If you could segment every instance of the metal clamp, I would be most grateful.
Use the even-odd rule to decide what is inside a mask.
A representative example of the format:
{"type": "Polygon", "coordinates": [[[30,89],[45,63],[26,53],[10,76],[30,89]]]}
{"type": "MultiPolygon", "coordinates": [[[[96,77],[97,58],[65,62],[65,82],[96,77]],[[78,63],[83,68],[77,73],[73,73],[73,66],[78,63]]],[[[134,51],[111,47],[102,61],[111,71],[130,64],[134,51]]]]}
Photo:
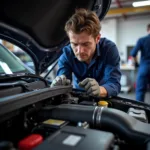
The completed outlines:
{"type": "Polygon", "coordinates": [[[100,124],[102,112],[104,107],[98,107],[98,110],[96,116],[96,125],[95,123],[96,127],[100,127],[100,124]]]}
{"type": "Polygon", "coordinates": [[[95,117],[98,107],[99,106],[96,106],[93,112],[92,121],[93,123],[93,127],[95,124],[95,117]]]}

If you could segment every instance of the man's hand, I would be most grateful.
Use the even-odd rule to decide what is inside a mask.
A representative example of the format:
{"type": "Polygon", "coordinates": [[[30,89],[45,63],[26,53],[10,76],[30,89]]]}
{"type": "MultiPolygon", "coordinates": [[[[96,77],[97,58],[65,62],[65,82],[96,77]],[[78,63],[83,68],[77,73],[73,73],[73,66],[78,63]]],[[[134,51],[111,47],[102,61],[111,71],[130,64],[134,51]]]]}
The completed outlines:
{"type": "Polygon", "coordinates": [[[135,68],[138,68],[139,66],[138,62],[135,62],[134,66],[135,64],[135,68]]]}
{"type": "Polygon", "coordinates": [[[132,61],[134,61],[134,67],[137,68],[139,67],[138,60],[137,62],[137,57],[132,57],[132,61]]]}
{"type": "Polygon", "coordinates": [[[70,85],[71,83],[72,82],[68,79],[67,79],[65,75],[60,75],[62,76],[57,76],[53,81],[51,84],[51,87],[55,86],[66,85],[70,85]]]}
{"type": "Polygon", "coordinates": [[[79,85],[80,87],[84,88],[89,95],[93,96],[100,97],[100,87],[98,83],[95,79],[89,78],[84,79],[81,83],[80,81],[79,85]]]}

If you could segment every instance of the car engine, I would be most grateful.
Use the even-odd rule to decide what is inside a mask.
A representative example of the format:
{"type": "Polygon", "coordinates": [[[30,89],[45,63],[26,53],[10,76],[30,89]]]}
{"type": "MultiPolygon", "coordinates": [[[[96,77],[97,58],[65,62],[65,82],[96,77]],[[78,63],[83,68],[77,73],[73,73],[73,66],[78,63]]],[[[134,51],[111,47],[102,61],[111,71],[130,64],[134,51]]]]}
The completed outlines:
{"type": "MultiPolygon", "coordinates": [[[[55,150],[53,149],[62,150],[72,149],[81,150],[79,149],[112,150],[138,149],[147,150],[150,148],[150,107],[148,104],[139,102],[132,100],[119,97],[105,98],[98,98],[87,95],[85,92],[74,89],[70,86],[58,86],[51,88],[43,83],[41,87],[37,88],[32,88],[32,90],[28,87],[29,83],[24,86],[29,88],[23,91],[19,90],[21,84],[16,84],[11,87],[8,84],[3,87],[3,93],[0,92],[1,97],[0,106],[0,149],[3,150],[27,150],[31,149],[40,150],[55,150]],[[21,91],[16,94],[11,94],[7,96],[8,91],[17,91],[15,90],[21,91]]],[[[43,81],[34,81],[34,84],[42,82],[43,81]]]]}

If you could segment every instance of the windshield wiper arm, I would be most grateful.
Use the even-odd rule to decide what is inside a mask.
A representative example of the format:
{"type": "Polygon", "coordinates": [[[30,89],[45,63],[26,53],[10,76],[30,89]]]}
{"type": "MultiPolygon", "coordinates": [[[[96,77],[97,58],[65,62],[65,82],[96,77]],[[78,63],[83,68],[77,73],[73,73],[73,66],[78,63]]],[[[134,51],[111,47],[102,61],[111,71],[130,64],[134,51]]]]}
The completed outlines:
{"type": "Polygon", "coordinates": [[[19,79],[26,78],[31,78],[40,80],[44,82],[46,86],[49,86],[48,82],[43,78],[39,76],[33,74],[27,73],[21,73],[17,74],[5,74],[0,76],[0,81],[4,82],[4,80],[8,81],[8,79],[12,80],[10,79],[17,79],[15,80],[19,79]]]}
{"type": "Polygon", "coordinates": [[[31,91],[31,89],[29,89],[27,85],[25,83],[21,82],[14,82],[12,83],[0,83],[0,88],[5,87],[15,87],[20,86],[26,91],[31,91]]]}

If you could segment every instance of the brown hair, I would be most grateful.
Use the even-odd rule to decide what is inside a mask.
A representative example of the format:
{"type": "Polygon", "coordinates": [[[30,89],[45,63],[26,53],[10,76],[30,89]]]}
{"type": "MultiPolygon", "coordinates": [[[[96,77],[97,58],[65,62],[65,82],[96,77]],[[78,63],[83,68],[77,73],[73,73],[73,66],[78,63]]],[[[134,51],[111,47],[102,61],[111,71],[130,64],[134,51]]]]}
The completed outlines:
{"type": "Polygon", "coordinates": [[[147,31],[150,31],[150,24],[148,24],[147,27],[147,31]]]}
{"type": "Polygon", "coordinates": [[[70,19],[66,22],[65,29],[65,30],[68,34],[69,31],[75,32],[74,33],[78,34],[84,31],[88,33],[88,34],[94,36],[92,37],[96,37],[99,33],[101,29],[100,21],[98,17],[95,12],[88,10],[80,8],[75,11],[75,14],[72,15],[70,19]]]}

